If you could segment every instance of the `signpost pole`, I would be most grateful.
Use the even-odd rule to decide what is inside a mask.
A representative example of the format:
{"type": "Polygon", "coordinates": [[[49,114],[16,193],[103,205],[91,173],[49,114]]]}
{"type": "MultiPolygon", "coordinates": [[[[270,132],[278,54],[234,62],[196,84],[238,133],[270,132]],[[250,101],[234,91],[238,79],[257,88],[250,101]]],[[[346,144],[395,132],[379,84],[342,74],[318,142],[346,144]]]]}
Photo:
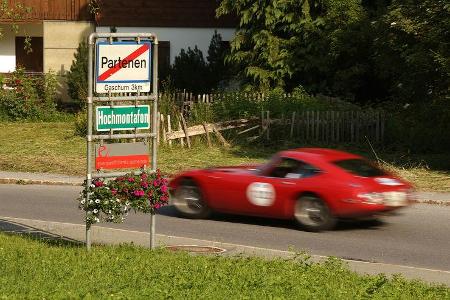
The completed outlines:
{"type": "MultiPolygon", "coordinates": [[[[86,199],[85,205],[87,208],[89,201],[89,195],[88,190],[91,184],[92,178],[91,170],[92,170],[91,154],[92,150],[92,125],[93,97],[93,61],[94,39],[94,35],[90,34],[88,41],[89,46],[88,61],[88,84],[87,113],[87,170],[86,187],[85,185],[86,193],[86,199]]],[[[89,252],[91,248],[91,231],[90,233],[91,225],[87,221],[87,215],[88,211],[86,209],[86,247],[89,252]]]]}
{"type": "MultiPolygon", "coordinates": [[[[153,45],[153,72],[152,85],[154,98],[153,105],[152,124],[153,122],[152,131],[154,135],[152,139],[152,168],[155,172],[157,168],[157,138],[159,128],[158,127],[157,117],[158,107],[158,39],[155,37],[153,45]]],[[[150,215],[150,248],[153,249],[155,248],[155,223],[156,215],[153,209],[150,215]]]]}

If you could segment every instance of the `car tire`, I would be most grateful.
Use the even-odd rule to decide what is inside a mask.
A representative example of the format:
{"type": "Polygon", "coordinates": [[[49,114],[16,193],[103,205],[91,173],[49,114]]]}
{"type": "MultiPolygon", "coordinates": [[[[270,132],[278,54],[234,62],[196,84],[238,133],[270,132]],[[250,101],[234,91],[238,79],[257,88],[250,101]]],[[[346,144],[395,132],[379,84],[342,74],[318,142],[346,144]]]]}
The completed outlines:
{"type": "Polygon", "coordinates": [[[199,187],[193,180],[185,179],[178,186],[174,191],[173,204],[175,208],[181,216],[193,219],[199,219],[208,217],[210,215],[211,211],[204,200],[202,193],[199,187]]]}
{"type": "Polygon", "coordinates": [[[312,195],[304,195],[299,198],[295,204],[294,215],[295,220],[301,227],[307,231],[316,232],[333,229],[337,222],[336,218],[332,214],[328,206],[325,201],[316,196],[312,195]]]}

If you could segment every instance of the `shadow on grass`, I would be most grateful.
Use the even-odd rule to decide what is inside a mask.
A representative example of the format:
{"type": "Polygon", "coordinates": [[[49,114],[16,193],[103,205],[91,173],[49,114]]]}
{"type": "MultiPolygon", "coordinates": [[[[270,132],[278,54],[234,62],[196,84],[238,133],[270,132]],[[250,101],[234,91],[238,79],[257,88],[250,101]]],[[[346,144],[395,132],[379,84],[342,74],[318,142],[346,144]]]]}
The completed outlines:
{"type": "Polygon", "coordinates": [[[79,247],[83,247],[85,243],[63,236],[59,235],[46,231],[26,225],[11,221],[5,220],[0,219],[0,232],[12,235],[18,235],[53,246],[79,247]]]}

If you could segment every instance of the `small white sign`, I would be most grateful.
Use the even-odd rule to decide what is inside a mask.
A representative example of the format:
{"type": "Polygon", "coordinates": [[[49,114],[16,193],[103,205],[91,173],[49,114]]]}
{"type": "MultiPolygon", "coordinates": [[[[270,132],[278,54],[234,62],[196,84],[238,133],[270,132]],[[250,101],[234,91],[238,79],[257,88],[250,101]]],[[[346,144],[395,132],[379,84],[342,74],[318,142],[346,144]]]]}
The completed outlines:
{"type": "Polygon", "coordinates": [[[96,46],[95,86],[96,93],[118,93],[125,92],[129,93],[146,92],[150,92],[151,68],[151,42],[138,43],[132,42],[116,42],[111,44],[107,42],[98,42],[96,46]]]}
{"type": "Polygon", "coordinates": [[[246,194],[249,201],[253,204],[257,206],[270,206],[274,203],[275,199],[275,191],[272,185],[268,183],[265,183],[255,182],[250,184],[247,188],[246,194]]]}

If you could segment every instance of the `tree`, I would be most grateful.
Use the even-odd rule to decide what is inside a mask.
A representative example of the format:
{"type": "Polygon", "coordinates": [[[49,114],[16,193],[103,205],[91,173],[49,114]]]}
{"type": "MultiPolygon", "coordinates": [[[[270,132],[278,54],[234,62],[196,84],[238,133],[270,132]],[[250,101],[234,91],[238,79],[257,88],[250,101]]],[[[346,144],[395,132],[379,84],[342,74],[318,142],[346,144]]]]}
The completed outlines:
{"type": "Polygon", "coordinates": [[[70,97],[75,100],[79,103],[80,108],[84,107],[87,98],[88,90],[88,85],[87,81],[88,77],[88,59],[89,49],[87,43],[83,41],[79,45],[75,54],[74,55],[74,59],[67,75],[68,92],[70,97]]]}
{"type": "Polygon", "coordinates": [[[386,14],[382,16],[376,26],[378,38],[375,47],[376,72],[379,76],[389,83],[388,88],[393,98],[406,102],[428,102],[449,97],[450,85],[450,7],[449,1],[437,0],[393,0],[386,14]]]}
{"type": "MultiPolygon", "coordinates": [[[[32,8],[26,6],[21,3],[15,3],[12,7],[7,0],[1,0],[0,5],[0,19],[4,20],[9,21],[14,32],[17,33],[19,29],[18,22],[26,18],[31,12],[32,8]]],[[[24,47],[27,52],[32,52],[31,43],[31,36],[26,36],[24,44],[24,47]]],[[[3,36],[3,33],[0,28],[0,40],[3,36]]]]}
{"type": "Polygon", "coordinates": [[[171,67],[169,73],[174,86],[177,88],[185,89],[190,92],[197,93],[207,92],[208,87],[208,72],[207,65],[204,59],[202,51],[195,45],[194,49],[188,47],[187,51],[181,48],[180,54],[175,57],[174,63],[171,67]]]}
{"type": "Polygon", "coordinates": [[[208,85],[212,88],[217,88],[221,81],[229,79],[231,72],[232,65],[225,62],[225,57],[228,52],[229,48],[226,43],[224,43],[220,34],[215,30],[213,35],[208,49],[208,53],[207,57],[209,74],[209,81],[208,85]]]}
{"type": "Polygon", "coordinates": [[[334,57],[332,52],[340,33],[348,26],[357,21],[364,15],[358,0],[341,1],[337,0],[272,0],[257,1],[235,0],[223,0],[217,11],[217,15],[236,14],[240,19],[236,35],[231,44],[231,53],[227,59],[244,65],[244,74],[250,78],[257,87],[264,89],[275,87],[285,87],[293,77],[301,81],[303,76],[308,75],[320,74],[327,69],[334,57]]]}

